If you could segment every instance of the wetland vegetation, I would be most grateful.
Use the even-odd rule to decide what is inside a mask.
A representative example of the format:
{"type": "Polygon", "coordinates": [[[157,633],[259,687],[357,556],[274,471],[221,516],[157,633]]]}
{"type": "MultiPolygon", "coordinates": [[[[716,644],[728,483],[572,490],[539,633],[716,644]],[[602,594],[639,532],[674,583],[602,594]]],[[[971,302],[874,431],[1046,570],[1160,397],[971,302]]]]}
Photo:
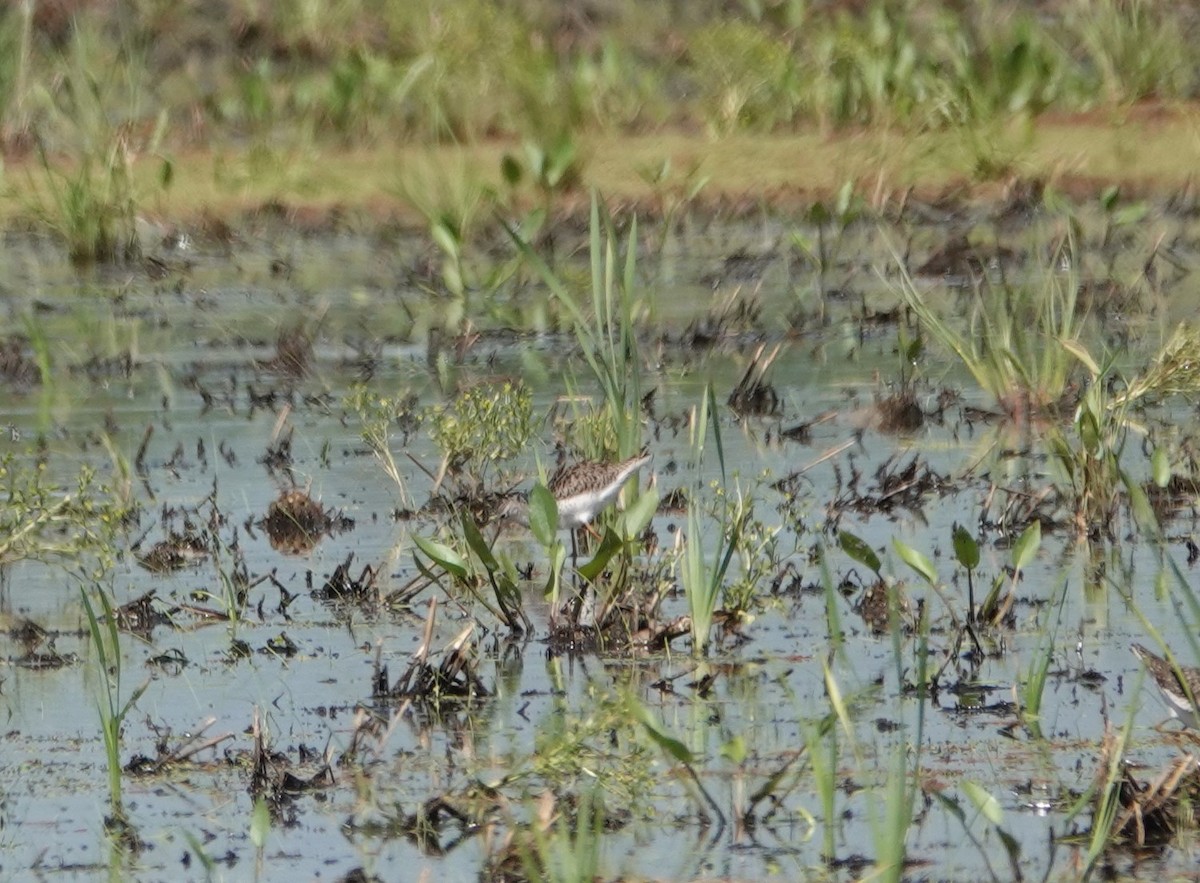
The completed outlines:
{"type": "Polygon", "coordinates": [[[1130,646],[1135,641],[1184,666],[1199,660],[1196,403],[1200,387],[1200,202],[1194,190],[1198,14],[1183,4],[1129,1],[955,4],[904,2],[580,3],[24,0],[0,11],[0,98],[5,276],[0,285],[0,616],[6,732],[0,859],[5,875],[124,879],[763,879],[1069,879],[1190,873],[1199,775],[1193,731],[1175,725],[1130,646]],[[652,457],[586,531],[562,527],[554,477],[565,464],[639,460],[652,457]]]}

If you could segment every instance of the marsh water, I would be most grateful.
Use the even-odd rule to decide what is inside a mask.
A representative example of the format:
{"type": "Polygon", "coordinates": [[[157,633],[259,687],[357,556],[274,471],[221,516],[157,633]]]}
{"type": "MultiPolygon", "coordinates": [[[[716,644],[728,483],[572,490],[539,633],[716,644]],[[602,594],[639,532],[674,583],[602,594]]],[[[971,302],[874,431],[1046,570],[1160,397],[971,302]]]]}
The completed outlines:
{"type": "MultiPolygon", "coordinates": [[[[858,222],[841,234],[822,274],[796,243],[818,241],[815,226],[781,215],[721,218],[641,231],[639,355],[654,409],[643,417],[659,499],[680,488],[744,494],[773,552],[743,622],[720,632],[706,660],[694,659],[686,635],[658,651],[550,647],[543,550],[519,529],[500,536],[503,553],[531,570],[523,592],[532,631],[517,639],[476,603],[431,583],[401,604],[331,602],[320,591],[340,565],[375,571],[377,600],[417,584],[413,534],[437,538],[448,521],[425,509],[442,454],[421,426],[390,437],[404,487],[387,478],[347,400],[355,387],[432,407],[471,385],[518,377],[532,388],[539,433],[504,475],[526,489],[554,457],[554,420],[597,394],[574,335],[559,328],[544,290],[528,273],[470,299],[471,335],[460,340],[434,332],[459,305],[439,291],[438,256],[423,236],[335,227],[303,235],[278,218],[248,223],[231,240],[146,233],[153,264],[80,272],[51,240],[15,235],[4,242],[1,300],[7,333],[46,341],[52,370],[0,384],[1,449],[71,488],[83,463],[128,492],[138,509],[101,584],[119,606],[150,593],[170,620],[121,634],[122,698],[147,685],[125,718],[120,762],[156,757],[200,732],[216,744],[152,772],[124,774],[123,804],[143,849],[119,853],[103,830],[110,796],[97,699],[102,686],[79,592],[94,589],[88,560],[21,560],[0,568],[0,611],[5,616],[0,874],[9,879],[341,879],[357,868],[386,880],[481,878],[514,819],[528,819],[549,784],[577,794],[598,783],[613,814],[600,836],[601,876],[668,880],[858,878],[884,850],[889,780],[909,777],[919,754],[904,876],[926,879],[1073,879],[1085,858],[1092,809],[1073,805],[1101,775],[1104,730],[1132,724],[1129,752],[1150,778],[1189,743],[1165,727],[1166,709],[1127,647],[1153,629],[1189,663],[1194,623],[1176,580],[1198,585],[1186,548],[1195,526],[1190,503],[1172,513],[1159,546],[1122,523],[1114,539],[1083,543],[1067,524],[1046,524],[1037,558],[1021,573],[1009,626],[983,631],[984,656],[971,664],[954,642],[967,584],[950,551],[953,526],[963,524],[982,537],[976,596],[1009,564],[1013,534],[994,528],[1002,492],[1035,494],[1053,471],[1034,426],[983,415],[996,405],[949,355],[928,344],[913,387],[924,421],[903,429],[881,426],[877,406],[903,379],[897,329],[907,321],[889,269],[902,252],[915,268],[964,230],[1005,263],[977,267],[1019,281],[1049,272],[1124,283],[1093,310],[1098,336],[1134,362],[1198,306],[1191,216],[1152,205],[1147,224],[1078,250],[1074,267],[1055,255],[1065,225],[1036,212],[999,224],[988,209],[930,210],[907,226],[858,222]],[[439,603],[430,646],[438,652],[469,624],[484,698],[432,707],[374,699],[376,664],[398,675],[422,642],[431,598],[439,603]],[[838,548],[839,529],[863,537],[929,618],[929,658],[950,664],[934,694],[912,690],[922,642],[912,629],[878,635],[854,609],[873,575],[838,548]],[[260,524],[275,500],[299,488],[337,517],[337,527],[308,550],[276,549],[260,524]],[[297,779],[318,778],[255,831],[250,761],[254,721],[297,779]],[[693,754],[692,767],[728,821],[721,826],[674,755],[604,721],[628,693],[693,754]],[[225,546],[168,569],[141,562],[155,544],[207,519],[225,546]],[[715,390],[724,461],[692,462],[688,428],[708,382],[715,390]],[[762,343],[782,346],[765,379],[772,392],[755,414],[724,405],[762,343]],[[495,805],[486,826],[449,819],[421,834],[411,817],[434,800],[464,807],[484,795],[495,805]],[[236,625],[213,617],[235,551],[249,581],[249,602],[236,625]],[[1037,733],[1021,719],[1022,686],[1048,647],[1052,652],[1037,733]],[[1171,284],[1134,284],[1161,233],[1173,247],[1171,284]],[[45,630],[57,664],[26,665],[20,629],[27,620],[45,630]],[[299,327],[312,341],[311,358],[298,373],[280,365],[282,333],[299,327]],[[936,593],[897,557],[893,539],[926,553],[940,573],[936,593]],[[740,808],[780,770],[786,782],[760,804],[753,828],[734,823],[740,808]],[[833,717],[834,735],[814,737],[838,693],[846,711],[833,717]],[[913,464],[919,491],[898,493],[893,478],[913,464]],[[832,764],[835,793],[823,797],[815,768],[832,764]],[[968,782],[995,798],[984,812],[968,782]]],[[[1154,850],[1113,856],[1116,868],[1157,875],[1191,872],[1194,846],[1181,835],[1154,850]]],[[[564,228],[553,244],[556,268],[589,299],[587,233],[564,228]]],[[[669,559],[687,516],[664,505],[651,524],[658,546],[638,553],[650,565],[669,559]]],[[[921,275],[920,287],[951,312],[971,282],[942,267],[921,275]]],[[[1167,399],[1144,418],[1187,434],[1196,417],[1188,404],[1167,399]]],[[[1151,474],[1139,444],[1130,444],[1129,470],[1141,482],[1151,474]]],[[[665,619],[688,611],[677,589],[662,604],[665,619]]],[[[512,257],[500,242],[476,258],[499,263],[512,257]]],[[[707,518],[705,542],[715,549],[719,532],[707,518]]],[[[1105,218],[1086,219],[1094,241],[1105,218]]],[[[750,564],[737,557],[728,581],[750,564]]]]}

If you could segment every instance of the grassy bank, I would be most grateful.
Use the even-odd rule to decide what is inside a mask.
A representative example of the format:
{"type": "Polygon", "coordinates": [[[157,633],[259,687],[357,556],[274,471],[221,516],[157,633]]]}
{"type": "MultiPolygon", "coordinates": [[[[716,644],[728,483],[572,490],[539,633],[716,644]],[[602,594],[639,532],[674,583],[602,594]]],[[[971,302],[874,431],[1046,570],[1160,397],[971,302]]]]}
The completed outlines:
{"type": "MultiPolygon", "coordinates": [[[[997,130],[987,149],[995,167],[980,169],[981,153],[974,145],[942,133],[907,133],[877,128],[832,134],[732,135],[714,139],[679,133],[637,136],[596,135],[580,143],[578,179],[554,193],[558,211],[586,210],[586,190],[594,186],[614,200],[637,203],[643,211],[658,212],[672,199],[694,190],[696,204],[790,207],[829,197],[849,181],[880,205],[911,192],[929,199],[950,193],[969,198],[997,198],[1014,179],[1038,179],[1074,196],[1087,197],[1115,182],[1127,193],[1169,194],[1189,185],[1200,156],[1200,108],[1181,106],[1115,114],[1046,118],[1031,126],[1014,124],[997,130]]],[[[181,150],[170,157],[170,186],[162,186],[163,158],[143,155],[129,164],[141,215],[185,222],[200,216],[236,217],[277,203],[300,221],[323,224],[332,212],[416,223],[423,219],[413,204],[415,189],[444,199],[451,190],[489,192],[519,205],[539,199],[539,187],[529,179],[510,185],[502,172],[506,157],[521,157],[521,145],[505,139],[466,145],[396,145],[348,148],[313,145],[274,149],[181,150]]],[[[32,155],[7,162],[4,179],[8,198],[0,203],[0,222],[10,225],[39,218],[51,203],[52,187],[41,158],[32,155]]],[[[68,176],[78,161],[61,155],[48,158],[51,165],[68,176]]]]}
{"type": "Polygon", "coordinates": [[[597,5],[362,0],[339,4],[136,0],[26,0],[0,12],[0,145],[4,151],[0,221],[41,223],[61,233],[76,261],[122,259],[136,252],[135,219],[234,215],[276,203],[298,221],[321,222],[334,211],[428,223],[429,205],[477,200],[561,212],[584,207],[589,188],[664,214],[686,202],[803,204],[839,191],[848,182],[879,206],[914,189],[926,196],[996,194],[1014,179],[1038,179],[1064,190],[1094,192],[1110,183],[1165,192],[1185,185],[1195,163],[1200,69],[1192,62],[1200,18],[1189,8],[1157,2],[931,3],[900,0],[816,3],[683,4],[673,10],[618,0],[597,5]]]}

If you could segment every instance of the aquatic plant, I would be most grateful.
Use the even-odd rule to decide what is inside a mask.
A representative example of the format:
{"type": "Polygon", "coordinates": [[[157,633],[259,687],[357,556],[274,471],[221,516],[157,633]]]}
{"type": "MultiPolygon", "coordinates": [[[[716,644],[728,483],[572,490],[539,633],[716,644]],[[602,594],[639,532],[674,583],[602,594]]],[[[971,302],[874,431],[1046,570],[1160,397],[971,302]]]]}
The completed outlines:
{"type": "Polygon", "coordinates": [[[485,317],[501,323],[510,319],[503,311],[504,301],[499,295],[502,285],[514,274],[517,259],[497,260],[493,255],[480,252],[480,220],[503,206],[495,187],[482,177],[473,163],[461,158],[457,161],[438,158],[407,164],[398,174],[396,194],[425,220],[430,240],[440,253],[441,259],[438,269],[440,288],[431,292],[439,301],[437,330],[457,336],[485,317]]]}
{"type": "Polygon", "coordinates": [[[1064,26],[1077,37],[1088,78],[1094,82],[1088,92],[1101,95],[1110,103],[1130,103],[1146,98],[1159,98],[1164,95],[1194,93],[1197,86],[1196,75],[1187,60],[1190,56],[1187,34],[1170,7],[1144,0],[1100,0],[1095,3],[1067,5],[1064,26]]]}
{"type": "Polygon", "coordinates": [[[521,381],[504,380],[496,383],[479,383],[462,390],[447,402],[431,406],[422,413],[421,422],[428,427],[431,438],[443,454],[443,469],[452,475],[463,474],[478,487],[484,487],[489,467],[512,459],[525,450],[534,432],[532,394],[528,385],[521,381]]]}
{"type": "Polygon", "coordinates": [[[0,75],[0,137],[5,141],[28,134],[30,124],[29,111],[26,105],[29,98],[33,49],[33,25],[35,5],[31,0],[19,3],[19,11],[12,13],[7,26],[0,26],[0,75]]]}
{"type": "Polygon", "coordinates": [[[781,552],[779,542],[782,525],[767,525],[756,515],[757,489],[746,491],[738,483],[731,494],[719,488],[716,505],[725,507],[726,513],[719,518],[720,522],[727,526],[726,531],[735,548],[739,566],[735,578],[724,584],[721,597],[724,609],[735,614],[751,611],[763,595],[763,588],[780,569],[781,552]]]}
{"type": "Polygon", "coordinates": [[[536,227],[549,220],[554,196],[578,185],[582,174],[581,149],[576,139],[568,132],[559,132],[545,141],[530,139],[523,144],[523,158],[507,152],[501,160],[501,171],[503,179],[509,187],[514,188],[526,178],[536,187],[541,197],[541,218],[529,218],[523,226],[531,224],[536,227]]]}
{"type": "MultiPolygon", "coordinates": [[[[958,789],[974,811],[977,818],[983,818],[989,830],[993,831],[1004,848],[1008,860],[1011,879],[1021,879],[1022,875],[1020,868],[1021,848],[1019,842],[1003,827],[1004,813],[1000,801],[986,789],[974,781],[962,781],[958,789]]],[[[991,879],[997,883],[1003,878],[998,875],[987,855],[984,844],[973,830],[973,821],[969,821],[962,800],[935,789],[932,794],[941,806],[962,826],[964,834],[979,853],[991,879]]]]}
{"type": "Polygon", "coordinates": [[[1158,533],[1157,521],[1142,486],[1127,469],[1123,458],[1130,433],[1144,431],[1134,418],[1134,409],[1146,401],[1159,400],[1177,395],[1194,396],[1200,389],[1200,330],[1182,324],[1171,334],[1145,368],[1117,384],[1116,355],[1111,353],[1101,365],[1079,342],[1064,343],[1064,348],[1085,367],[1091,379],[1076,409],[1068,432],[1056,427],[1047,438],[1047,446],[1072,490],[1076,529],[1085,536],[1114,536],[1116,514],[1127,503],[1138,526],[1150,533],[1158,533]]]}
{"type": "Polygon", "coordinates": [[[963,526],[955,524],[952,530],[952,545],[955,559],[967,572],[968,594],[967,623],[982,622],[997,626],[1008,615],[1014,600],[1014,590],[1025,569],[1036,555],[1041,543],[1041,521],[1033,520],[1011,546],[1009,571],[997,573],[985,597],[976,608],[974,597],[974,575],[981,559],[978,543],[963,526]],[[1003,590],[1006,586],[1010,589],[1006,594],[1003,590]]]}
{"type": "Polygon", "coordinates": [[[653,191],[657,214],[661,228],[661,235],[657,245],[662,267],[661,278],[668,282],[673,276],[670,251],[668,247],[674,236],[682,211],[694,202],[708,184],[710,177],[702,172],[702,165],[697,162],[677,173],[669,156],[655,164],[645,166],[637,170],[639,176],[653,191]]]}
{"type": "MultiPolygon", "coordinates": [[[[38,140],[43,181],[51,203],[40,206],[44,219],[66,244],[72,261],[81,264],[128,261],[141,256],[135,216],[143,199],[137,188],[133,171],[136,156],[156,153],[165,130],[165,115],[144,141],[129,121],[138,119],[142,72],[128,63],[113,66],[101,57],[106,48],[98,34],[83,26],[73,32],[60,90],[44,98],[70,131],[63,148],[38,140]],[[65,149],[67,160],[64,164],[58,157],[59,149],[65,149]]],[[[173,175],[173,165],[163,158],[156,184],[161,193],[170,185],[173,175]]]]}
{"type": "Polygon", "coordinates": [[[739,543],[739,532],[743,525],[741,519],[726,523],[723,519],[718,525],[719,537],[713,545],[713,557],[711,561],[707,558],[699,514],[700,479],[709,428],[711,424],[715,450],[723,476],[725,470],[724,453],[717,419],[709,417],[716,409],[713,387],[709,383],[691,425],[691,457],[697,477],[693,484],[693,492],[689,495],[687,532],[677,534],[677,544],[683,546],[679,555],[680,577],[690,612],[694,654],[703,656],[707,651],[716,603],[723,590],[726,572],[739,543]]]}
{"type": "Polygon", "coordinates": [[[448,8],[435,3],[404,4],[388,8],[385,25],[395,39],[399,58],[422,62],[426,69],[405,96],[401,118],[408,129],[438,140],[468,139],[499,131],[527,132],[552,120],[570,121],[578,112],[572,94],[556,70],[554,58],[543,41],[531,39],[529,25],[519,10],[495,6],[482,0],[468,0],[448,8]]]}
{"type": "Polygon", "coordinates": [[[899,122],[909,118],[926,87],[927,70],[920,64],[921,54],[916,48],[911,19],[903,4],[871,3],[865,15],[838,14],[806,35],[806,52],[801,61],[800,82],[807,84],[804,103],[824,127],[868,121],[899,122]]]}
{"type": "Polygon", "coordinates": [[[570,801],[556,801],[552,792],[546,791],[538,802],[532,821],[527,828],[528,838],[521,838],[518,831],[517,849],[525,879],[533,883],[588,883],[601,878],[601,847],[606,817],[603,790],[594,784],[586,791],[577,795],[570,801]]]}
{"type": "Polygon", "coordinates": [[[882,814],[878,802],[874,803],[873,831],[875,850],[875,875],[878,879],[896,881],[904,880],[904,870],[908,853],[906,843],[916,808],[921,753],[919,734],[913,743],[912,769],[909,768],[909,747],[900,739],[892,750],[892,757],[882,789],[882,814]]]}
{"type": "Polygon", "coordinates": [[[1043,737],[1041,726],[1041,713],[1044,690],[1055,653],[1062,614],[1065,607],[1068,583],[1063,579],[1055,597],[1050,599],[1048,609],[1053,617],[1053,622],[1047,625],[1040,638],[1036,649],[1028,667],[1021,675],[1017,697],[1019,701],[1021,720],[1032,738],[1039,739],[1043,737]]]}
{"type": "Polygon", "coordinates": [[[392,453],[393,433],[400,432],[404,440],[420,426],[420,413],[417,408],[417,399],[415,395],[404,393],[393,396],[386,396],[372,391],[365,384],[353,386],[345,398],[345,406],[356,415],[359,421],[361,438],[380,463],[386,475],[395,485],[404,504],[410,506],[412,502],[408,492],[407,480],[399,468],[392,453]]]}
{"type": "Polygon", "coordinates": [[[724,814],[695,771],[695,766],[698,760],[694,753],[680,740],[669,733],[641,702],[631,695],[627,695],[625,700],[629,719],[640,723],[643,731],[662,752],[681,766],[688,774],[700,797],[696,800],[700,808],[701,815],[705,822],[714,821],[708,818],[704,810],[705,805],[713,811],[717,826],[721,829],[725,828],[726,820],[724,814]]]}
{"type": "Polygon", "coordinates": [[[108,775],[110,814],[105,826],[123,834],[126,828],[125,812],[122,797],[122,776],[121,749],[125,717],[136,704],[149,685],[149,678],[127,696],[123,697],[123,653],[114,609],[108,593],[101,584],[94,584],[92,591],[81,585],[80,590],[95,662],[91,670],[97,679],[97,711],[99,716],[108,775]]]}
{"type": "Polygon", "coordinates": [[[839,792],[838,783],[838,773],[841,761],[839,727],[848,721],[837,683],[826,666],[825,672],[826,690],[830,709],[826,717],[816,720],[804,720],[801,724],[801,733],[807,758],[812,771],[812,778],[821,807],[822,821],[822,855],[828,861],[835,858],[839,815],[837,800],[839,792]]]}
{"type": "Polygon", "coordinates": [[[744,21],[727,19],[703,25],[691,34],[688,46],[689,75],[697,91],[697,107],[702,109],[709,127],[715,134],[724,134],[741,129],[770,130],[793,119],[800,102],[793,48],[787,41],[769,30],[744,21]]]}
{"type": "Polygon", "coordinates": [[[984,134],[997,134],[991,124],[1015,115],[1030,116],[1039,114],[1058,100],[1074,100],[1079,82],[1077,69],[1053,33],[1031,13],[1017,11],[996,20],[987,16],[958,16],[944,9],[933,17],[930,61],[937,60],[942,76],[927,80],[929,91],[924,110],[928,116],[964,132],[972,127],[984,134]]]}
{"type": "Polygon", "coordinates": [[[694,7],[684,16],[642,6],[576,19],[547,4],[502,5],[470,0],[448,9],[433,0],[396,4],[357,2],[335,4],[237,2],[221,22],[199,16],[192,4],[143,3],[119,9],[101,3],[34,16],[32,3],[14,4],[0,24],[3,132],[19,139],[35,131],[54,139],[71,124],[55,113],[41,84],[61,82],[65,63],[56,50],[83,30],[105,51],[104,69],[123,79],[137,78],[169,119],[190,121],[178,138],[255,134],[256,141],[334,137],[342,146],[398,138],[426,143],[471,142],[498,137],[550,146],[559,136],[617,129],[639,133],[666,126],[785,131],[808,119],[827,127],[868,124],[992,131],[989,123],[1054,108],[1073,110],[1121,106],[1148,97],[1163,101],[1191,98],[1198,84],[1186,56],[1196,25],[1185,6],[1149,2],[1062,3],[1033,13],[1009,3],[963,4],[884,0],[856,6],[786,3],[694,7]],[[208,41],[203,87],[178,63],[170,37],[208,41]]]}
{"type": "Polygon", "coordinates": [[[1073,818],[1088,808],[1092,809],[1092,824],[1088,839],[1082,880],[1090,880],[1102,859],[1111,848],[1113,827],[1122,805],[1122,793],[1125,783],[1126,756],[1132,734],[1135,716],[1131,711],[1118,732],[1107,726],[1101,745],[1102,749],[1096,777],[1092,784],[1078,799],[1070,809],[1068,819],[1073,818]]]}
{"type": "Polygon", "coordinates": [[[592,193],[589,222],[591,284],[590,311],[578,301],[569,284],[546,263],[529,242],[516,228],[506,224],[506,229],[523,257],[540,277],[569,320],[583,356],[603,396],[603,407],[611,425],[618,450],[587,452],[592,459],[626,459],[642,448],[640,409],[642,394],[642,360],[638,350],[637,313],[642,309],[637,272],[637,218],[632,219],[625,241],[623,266],[618,269],[619,240],[613,221],[598,194],[592,193]]]}
{"type": "MultiPolygon", "coordinates": [[[[959,359],[982,389],[993,397],[1004,413],[1014,418],[1026,419],[1057,411],[1069,397],[1079,368],[1067,348],[1079,338],[1087,318],[1078,301],[1078,283],[1073,273],[1044,272],[1038,281],[1014,285],[985,274],[974,282],[966,308],[964,328],[936,313],[925,296],[916,286],[907,268],[898,261],[898,282],[890,283],[919,321],[921,328],[959,359]]],[[[1063,256],[1074,266],[1073,248],[1069,243],[1063,256]]]]}
{"type": "Polygon", "coordinates": [[[0,491],[4,504],[0,509],[0,565],[23,559],[58,561],[71,566],[94,567],[90,574],[95,577],[108,569],[115,559],[117,538],[129,509],[112,490],[99,482],[92,467],[80,466],[74,489],[68,489],[55,484],[44,464],[30,465],[11,451],[0,456],[0,491]]]}
{"type": "Polygon", "coordinates": [[[652,746],[642,739],[643,728],[639,718],[631,714],[627,692],[610,683],[591,682],[588,689],[589,701],[582,706],[570,699],[570,676],[566,668],[573,664],[564,654],[547,657],[546,672],[554,691],[554,698],[545,715],[537,721],[532,752],[511,759],[507,781],[513,783],[533,778],[560,792],[577,789],[582,785],[597,782],[603,787],[610,807],[642,801],[661,781],[661,772],[654,769],[655,753],[652,746]],[[614,734],[628,749],[615,756],[610,748],[614,734]]]}
{"type": "Polygon", "coordinates": [[[789,239],[792,246],[803,254],[816,271],[815,292],[823,315],[825,297],[829,292],[829,273],[837,264],[847,232],[864,214],[865,202],[857,192],[853,181],[846,180],[831,201],[817,200],[810,205],[804,217],[807,227],[794,229],[790,234],[789,239]],[[806,232],[808,228],[815,229],[815,237],[806,232]]]}
{"type": "MultiPolygon", "coordinates": [[[[429,539],[416,534],[411,537],[418,550],[452,578],[453,585],[464,591],[482,605],[509,629],[518,634],[524,633],[532,626],[523,606],[522,596],[511,563],[497,557],[468,512],[462,511],[459,520],[460,534],[455,545],[429,539]],[[482,592],[484,585],[490,586],[495,602],[490,601],[482,592]]],[[[414,552],[414,559],[419,570],[430,581],[442,587],[449,597],[456,597],[442,583],[438,574],[432,570],[414,552]]]]}
{"type": "Polygon", "coordinates": [[[559,520],[556,500],[543,481],[538,481],[530,492],[528,502],[531,533],[547,554],[547,579],[544,594],[550,605],[552,621],[560,608],[560,595],[562,588],[562,570],[567,558],[566,546],[558,537],[559,520]]]}
{"type": "MultiPolygon", "coordinates": [[[[509,224],[505,227],[523,258],[541,278],[554,300],[567,314],[580,349],[602,396],[600,405],[590,410],[594,425],[576,416],[570,423],[582,458],[603,462],[626,460],[642,449],[642,368],[635,320],[640,304],[637,270],[637,221],[632,219],[625,243],[624,263],[618,273],[619,239],[612,220],[597,193],[592,193],[589,233],[591,280],[591,311],[580,304],[566,281],[549,267],[527,239],[509,224]],[[589,426],[591,431],[581,437],[580,429],[589,426]],[[578,441],[591,442],[579,447],[578,441]]],[[[623,563],[621,573],[627,573],[631,546],[628,535],[619,538],[623,563]]],[[[634,507],[639,497],[629,489],[625,493],[626,507],[634,507]]],[[[605,513],[597,521],[601,527],[617,516],[605,513]]],[[[618,580],[617,590],[625,588],[618,580]]]]}

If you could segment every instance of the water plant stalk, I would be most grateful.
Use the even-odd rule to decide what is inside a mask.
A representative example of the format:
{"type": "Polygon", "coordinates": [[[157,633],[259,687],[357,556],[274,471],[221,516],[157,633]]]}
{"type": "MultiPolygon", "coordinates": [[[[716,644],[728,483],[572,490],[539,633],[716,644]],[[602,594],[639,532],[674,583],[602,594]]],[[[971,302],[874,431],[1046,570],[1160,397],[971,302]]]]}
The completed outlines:
{"type": "Polygon", "coordinates": [[[96,662],[94,672],[98,679],[96,704],[99,717],[107,767],[111,818],[116,822],[124,821],[125,815],[122,797],[122,771],[121,758],[122,728],[126,716],[149,686],[149,680],[144,682],[122,701],[123,654],[114,609],[108,593],[97,583],[91,592],[81,584],[80,592],[96,662]]]}
{"type": "Polygon", "coordinates": [[[722,474],[726,471],[718,421],[712,416],[716,409],[715,395],[710,382],[706,389],[693,422],[691,456],[696,475],[688,506],[688,525],[686,535],[679,538],[682,547],[680,580],[683,586],[690,614],[694,654],[701,655],[707,652],[714,612],[724,584],[725,575],[737,546],[740,523],[729,523],[724,519],[725,509],[721,509],[722,517],[717,527],[719,535],[713,546],[713,556],[711,562],[706,555],[699,515],[699,497],[702,487],[703,464],[709,425],[712,425],[714,445],[722,474]]]}

